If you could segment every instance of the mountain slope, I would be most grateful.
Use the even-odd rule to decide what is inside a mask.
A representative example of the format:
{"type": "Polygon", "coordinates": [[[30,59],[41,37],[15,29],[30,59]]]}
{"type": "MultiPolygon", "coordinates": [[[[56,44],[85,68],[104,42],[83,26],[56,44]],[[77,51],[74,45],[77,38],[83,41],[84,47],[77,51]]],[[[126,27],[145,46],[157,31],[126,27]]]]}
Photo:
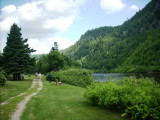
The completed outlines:
{"type": "Polygon", "coordinates": [[[145,8],[136,13],[136,15],[122,24],[122,25],[114,27],[102,27],[87,31],[84,35],[82,35],[79,41],[69,48],[62,52],[67,55],[74,60],[80,60],[82,64],[83,67],[86,68],[101,71],[113,71],[122,72],[120,71],[127,72],[140,72],[141,68],[145,66],[146,68],[152,66],[150,69],[145,70],[146,72],[149,71],[160,71],[160,68],[153,66],[160,66],[159,59],[155,60],[157,56],[160,56],[159,52],[160,48],[156,48],[156,44],[160,46],[158,37],[154,39],[154,36],[160,34],[160,30],[156,30],[160,27],[160,0],[152,0],[151,2],[147,4],[145,8]],[[144,63],[143,61],[145,61],[145,56],[143,59],[143,55],[147,56],[149,61],[144,63]],[[153,44],[155,45],[148,47],[147,41],[149,41],[153,44]],[[133,67],[129,69],[124,68],[129,65],[133,67]],[[143,52],[142,53],[143,49],[145,49],[145,51],[152,51],[151,53],[149,52],[143,52]],[[158,61],[154,64],[150,65],[149,62],[150,60],[150,63],[154,63],[154,61],[158,61]],[[141,53],[141,54],[136,55],[136,52],[141,53]],[[134,69],[134,68],[136,64],[137,69],[134,69]],[[136,58],[137,62],[133,62],[131,61],[135,61],[136,58]],[[156,49],[153,52],[152,49],[156,49]],[[152,53],[152,57],[149,55],[152,53]],[[137,67],[137,66],[141,66],[142,67],[137,67]]]}
{"type": "Polygon", "coordinates": [[[148,35],[146,40],[136,48],[136,49],[131,56],[126,59],[124,63],[120,66],[119,67],[119,68],[115,70],[123,72],[127,71],[128,72],[146,72],[150,71],[155,72],[160,71],[160,47],[159,49],[160,43],[160,29],[156,29],[158,30],[154,30],[151,34],[148,35]]]}

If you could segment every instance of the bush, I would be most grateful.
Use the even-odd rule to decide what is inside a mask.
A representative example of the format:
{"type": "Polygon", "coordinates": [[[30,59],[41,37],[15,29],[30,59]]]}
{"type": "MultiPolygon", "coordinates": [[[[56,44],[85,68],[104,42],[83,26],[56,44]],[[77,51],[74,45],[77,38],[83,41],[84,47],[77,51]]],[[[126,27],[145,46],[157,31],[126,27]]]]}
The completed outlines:
{"type": "Polygon", "coordinates": [[[68,70],[53,72],[51,73],[52,77],[51,80],[54,81],[57,79],[62,82],[65,83],[77,86],[84,87],[88,86],[89,85],[93,82],[94,79],[92,75],[92,71],[91,71],[84,69],[68,69],[68,70]]]}
{"type": "Polygon", "coordinates": [[[131,77],[129,78],[124,78],[124,80],[117,82],[112,82],[96,83],[92,83],[87,89],[84,94],[85,98],[87,98],[89,102],[93,104],[108,108],[109,109],[113,109],[123,112],[122,116],[128,116],[132,118],[133,119],[137,119],[137,120],[141,119],[146,120],[151,120],[151,119],[155,120],[159,120],[160,118],[160,85],[155,83],[154,81],[148,78],[141,78],[137,80],[136,77],[131,77]]]}
{"type": "Polygon", "coordinates": [[[0,86],[1,86],[5,85],[7,80],[5,76],[0,72],[0,86]]]}

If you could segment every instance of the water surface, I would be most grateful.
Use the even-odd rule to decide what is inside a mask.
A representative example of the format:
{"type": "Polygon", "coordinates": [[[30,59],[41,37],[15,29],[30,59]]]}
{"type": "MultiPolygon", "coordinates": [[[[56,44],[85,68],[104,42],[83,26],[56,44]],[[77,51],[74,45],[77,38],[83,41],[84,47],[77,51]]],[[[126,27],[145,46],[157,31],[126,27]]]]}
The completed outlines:
{"type": "Polygon", "coordinates": [[[94,73],[93,75],[95,79],[95,81],[100,80],[102,82],[108,80],[117,79],[118,80],[122,80],[124,76],[125,77],[136,76],[138,78],[143,77],[141,76],[146,77],[152,78],[159,83],[160,83],[160,73],[94,73]]]}

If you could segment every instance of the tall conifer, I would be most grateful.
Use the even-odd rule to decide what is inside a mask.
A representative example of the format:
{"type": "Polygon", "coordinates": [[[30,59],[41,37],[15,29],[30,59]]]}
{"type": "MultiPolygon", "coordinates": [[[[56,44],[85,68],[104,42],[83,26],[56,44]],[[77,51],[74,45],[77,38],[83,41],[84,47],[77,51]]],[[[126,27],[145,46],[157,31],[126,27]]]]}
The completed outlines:
{"type": "Polygon", "coordinates": [[[29,54],[36,51],[32,49],[31,49],[27,43],[28,39],[25,39],[23,40],[21,32],[21,28],[18,27],[15,23],[11,26],[10,33],[8,34],[6,46],[3,51],[3,69],[9,74],[13,74],[13,78],[14,80],[21,79],[20,74],[21,76],[21,73],[27,72],[31,65],[33,65],[34,61],[29,55],[31,55],[29,54]]]}

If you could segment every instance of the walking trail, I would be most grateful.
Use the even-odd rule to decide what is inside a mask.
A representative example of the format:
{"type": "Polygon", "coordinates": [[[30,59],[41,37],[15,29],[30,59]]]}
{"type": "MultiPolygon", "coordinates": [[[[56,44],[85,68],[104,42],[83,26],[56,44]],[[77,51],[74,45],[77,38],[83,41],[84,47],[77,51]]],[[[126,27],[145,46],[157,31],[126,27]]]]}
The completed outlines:
{"type": "MultiPolygon", "coordinates": [[[[19,103],[18,103],[16,111],[13,113],[12,112],[11,119],[12,120],[20,120],[21,114],[22,116],[24,109],[25,111],[26,105],[32,97],[33,96],[37,94],[43,87],[43,83],[42,83],[41,79],[36,79],[38,80],[34,79],[32,84],[31,87],[27,90],[29,90],[35,87],[35,86],[38,81],[39,87],[36,92],[33,93],[25,97],[25,99],[19,103]]],[[[7,101],[6,101],[2,103],[1,102],[1,106],[5,105],[6,103],[7,105],[9,100],[19,96],[26,94],[26,92],[25,92],[23,93],[22,93],[16,96],[11,98],[7,101]]]]}
{"type": "MultiPolygon", "coordinates": [[[[27,93],[25,92],[23,93],[21,93],[15,96],[8,99],[8,100],[1,103],[0,102],[0,106],[1,106],[5,105],[9,103],[8,101],[15,98],[23,95],[27,93]]],[[[37,81],[38,80],[34,79],[30,88],[27,89],[29,90],[35,87],[35,86],[37,82],[37,81]]]]}

